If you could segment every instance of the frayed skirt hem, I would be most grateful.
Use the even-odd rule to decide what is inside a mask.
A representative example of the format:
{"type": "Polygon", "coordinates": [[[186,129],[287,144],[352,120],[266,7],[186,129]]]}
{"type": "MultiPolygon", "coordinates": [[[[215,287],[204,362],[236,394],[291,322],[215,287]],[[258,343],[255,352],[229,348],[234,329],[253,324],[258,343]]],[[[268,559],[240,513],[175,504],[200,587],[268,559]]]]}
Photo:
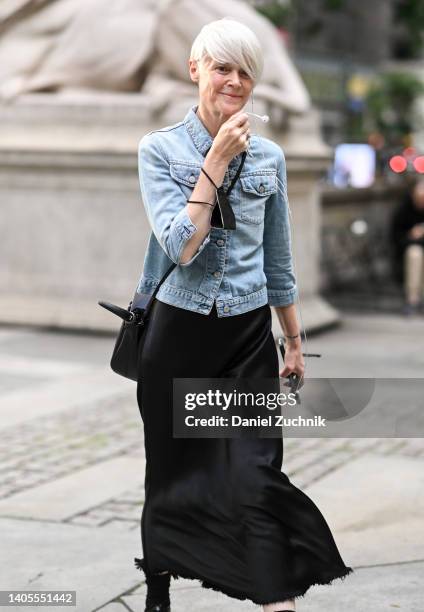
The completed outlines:
{"type": "MultiPolygon", "coordinates": [[[[169,571],[170,575],[175,579],[184,578],[182,579],[196,580],[200,581],[202,588],[211,589],[233,598],[240,600],[249,600],[256,604],[261,606],[291,599],[304,597],[309,588],[313,586],[324,585],[330,585],[335,579],[340,579],[344,580],[346,577],[354,572],[353,568],[348,566],[334,572],[329,572],[303,588],[284,593],[278,593],[271,599],[264,601],[253,596],[244,594],[238,591],[232,590],[225,586],[205,580],[200,577],[181,572],[177,573],[169,571]]],[[[145,571],[144,559],[134,558],[134,562],[137,569],[145,571]]]]}

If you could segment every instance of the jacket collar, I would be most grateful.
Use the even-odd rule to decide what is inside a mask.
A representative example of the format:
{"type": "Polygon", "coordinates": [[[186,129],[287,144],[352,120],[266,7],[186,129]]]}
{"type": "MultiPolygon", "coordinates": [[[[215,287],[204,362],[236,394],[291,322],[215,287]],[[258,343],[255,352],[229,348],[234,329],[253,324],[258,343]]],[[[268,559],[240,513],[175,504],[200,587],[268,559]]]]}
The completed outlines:
{"type": "MultiPolygon", "coordinates": [[[[187,130],[191,137],[195,146],[204,157],[213,143],[213,139],[208,131],[198,116],[196,112],[198,108],[198,104],[194,104],[188,111],[183,121],[187,130]]],[[[241,158],[241,154],[237,154],[231,161],[229,165],[232,167],[240,162],[241,158]]]]}
{"type": "Polygon", "coordinates": [[[196,103],[188,111],[183,121],[196,147],[201,154],[205,156],[208,150],[213,145],[213,139],[208,131],[196,113],[198,106],[196,103]]]}

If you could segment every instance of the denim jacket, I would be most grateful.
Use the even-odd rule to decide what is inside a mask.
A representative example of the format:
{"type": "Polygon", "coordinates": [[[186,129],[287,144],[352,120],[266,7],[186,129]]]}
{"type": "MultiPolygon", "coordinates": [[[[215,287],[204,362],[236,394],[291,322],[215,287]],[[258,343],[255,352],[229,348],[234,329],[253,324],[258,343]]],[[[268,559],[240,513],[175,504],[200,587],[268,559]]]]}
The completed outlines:
{"type": "MultiPolygon", "coordinates": [[[[197,104],[190,108],[183,121],[148,133],[140,141],[138,149],[139,182],[144,206],[152,229],[144,259],[143,269],[136,291],[151,294],[163,275],[173,262],[178,264],[161,286],[156,296],[159,301],[207,315],[211,310],[215,300],[218,317],[237,315],[269,303],[272,307],[293,304],[298,294],[293,270],[287,196],[285,159],[281,148],[269,139],[252,134],[250,140],[250,154],[246,158],[241,174],[229,196],[229,202],[236,218],[236,230],[212,227],[191,259],[185,263],[179,262],[184,247],[197,228],[190,218],[185,207],[196,183],[207,152],[214,141],[196,113],[197,104]],[[277,175],[282,183],[282,189],[277,189],[277,175]]],[[[241,161],[240,153],[230,161],[224,179],[223,186],[226,192],[241,161]]]]}

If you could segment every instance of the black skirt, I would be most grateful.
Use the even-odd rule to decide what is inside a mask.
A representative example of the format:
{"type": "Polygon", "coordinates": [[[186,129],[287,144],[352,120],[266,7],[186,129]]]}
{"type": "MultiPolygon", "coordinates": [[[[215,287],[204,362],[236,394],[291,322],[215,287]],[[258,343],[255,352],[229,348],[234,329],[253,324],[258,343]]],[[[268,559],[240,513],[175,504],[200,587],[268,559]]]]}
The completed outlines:
{"type": "Polygon", "coordinates": [[[155,300],[139,364],[137,399],[144,425],[146,462],[145,483],[145,499],[141,519],[141,535],[144,558],[135,560],[138,568],[155,573],[169,571],[172,576],[200,580],[202,585],[238,599],[248,599],[257,604],[265,604],[303,596],[311,585],[329,583],[337,578],[344,578],[354,570],[344,564],[329,527],[319,509],[309,497],[294,485],[282,470],[283,442],[281,438],[247,438],[203,439],[173,438],[172,419],[172,378],[279,377],[278,355],[271,329],[271,310],[268,304],[240,315],[218,318],[215,306],[208,316],[155,300]]]}

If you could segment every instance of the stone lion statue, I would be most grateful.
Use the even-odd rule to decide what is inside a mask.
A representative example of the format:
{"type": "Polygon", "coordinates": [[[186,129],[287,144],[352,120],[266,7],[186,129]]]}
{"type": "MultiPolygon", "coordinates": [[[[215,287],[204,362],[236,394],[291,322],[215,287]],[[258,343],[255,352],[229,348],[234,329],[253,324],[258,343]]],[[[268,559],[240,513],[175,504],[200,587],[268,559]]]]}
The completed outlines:
{"type": "Polygon", "coordinates": [[[231,17],[244,23],[256,33],[264,51],[264,71],[260,82],[254,89],[255,113],[262,107],[275,116],[279,114],[282,122],[288,114],[304,114],[310,109],[310,97],[283,44],[277,30],[270,22],[241,0],[106,0],[7,0],[0,9],[0,100],[11,102],[22,94],[33,92],[53,92],[57,94],[73,90],[95,91],[98,96],[103,92],[139,92],[147,101],[152,114],[166,113],[170,106],[174,108],[176,120],[186,111],[188,101],[197,101],[197,88],[189,78],[188,61],[192,42],[204,24],[223,17],[231,17]]]}

